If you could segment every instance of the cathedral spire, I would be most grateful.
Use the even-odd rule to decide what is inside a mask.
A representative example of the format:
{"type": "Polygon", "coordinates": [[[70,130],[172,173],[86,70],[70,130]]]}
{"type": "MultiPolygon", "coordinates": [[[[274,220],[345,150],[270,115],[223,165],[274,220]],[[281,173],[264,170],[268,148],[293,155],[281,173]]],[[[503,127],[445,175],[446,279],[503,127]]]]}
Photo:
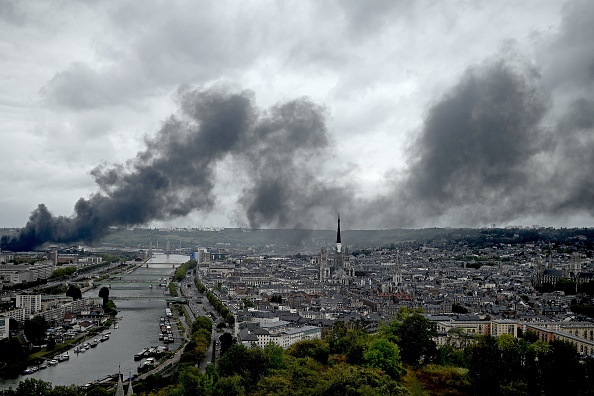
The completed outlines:
{"type": "Polygon", "coordinates": [[[121,370],[120,369],[120,365],[119,367],[117,377],[118,377],[118,381],[117,383],[115,396],[125,396],[124,391],[122,380],[121,370]]]}
{"type": "Polygon", "coordinates": [[[341,244],[340,225],[340,216],[338,213],[338,220],[337,233],[337,237],[336,244],[337,252],[341,252],[341,244]]]}

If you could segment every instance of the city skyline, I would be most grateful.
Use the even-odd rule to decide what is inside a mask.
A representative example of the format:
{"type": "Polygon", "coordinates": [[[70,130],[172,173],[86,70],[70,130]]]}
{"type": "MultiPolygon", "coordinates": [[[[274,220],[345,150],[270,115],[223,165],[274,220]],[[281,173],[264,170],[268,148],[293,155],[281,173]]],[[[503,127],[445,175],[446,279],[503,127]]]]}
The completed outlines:
{"type": "Polygon", "coordinates": [[[594,226],[590,169],[593,164],[594,97],[592,89],[594,7],[588,2],[465,3],[347,2],[250,3],[245,5],[183,1],[171,6],[158,3],[58,4],[7,2],[0,10],[3,27],[0,136],[6,143],[1,178],[5,188],[0,201],[2,226],[23,227],[39,203],[35,224],[59,224],[58,238],[97,238],[111,226],[143,225],[203,226],[249,226],[257,228],[327,228],[341,211],[349,229],[497,225],[594,226]]]}

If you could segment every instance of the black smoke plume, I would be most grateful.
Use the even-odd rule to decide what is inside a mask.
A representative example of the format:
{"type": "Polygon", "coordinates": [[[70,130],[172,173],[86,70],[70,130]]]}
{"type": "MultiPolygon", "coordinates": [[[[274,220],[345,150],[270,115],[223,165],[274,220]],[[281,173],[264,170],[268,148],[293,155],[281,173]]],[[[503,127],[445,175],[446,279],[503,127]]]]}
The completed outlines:
{"type": "Polygon", "coordinates": [[[537,74],[530,70],[519,70],[510,63],[500,60],[469,69],[454,88],[429,110],[420,134],[410,150],[411,156],[407,180],[398,186],[401,199],[409,205],[413,205],[414,211],[406,213],[422,219],[437,218],[461,210],[455,217],[463,216],[469,225],[496,219],[511,218],[519,214],[525,214],[536,201],[531,192],[533,186],[536,156],[547,148],[547,135],[540,125],[549,105],[548,97],[539,92],[537,74]]]}
{"type": "Polygon", "coordinates": [[[266,110],[258,108],[251,92],[231,93],[218,89],[180,91],[179,96],[180,113],[170,117],[154,137],[147,140],[145,149],[126,165],[101,165],[91,172],[99,187],[98,193],[77,202],[72,217],[54,217],[43,204],[33,212],[27,224],[15,237],[2,237],[1,249],[27,250],[47,242],[93,241],[102,236],[113,226],[129,226],[184,216],[195,211],[207,213],[217,206],[216,172],[219,164],[229,160],[235,172],[238,219],[246,219],[252,228],[266,227],[303,229],[334,224],[336,212],[347,213],[352,228],[448,226],[479,226],[533,219],[560,221],[565,217],[587,214],[590,220],[594,214],[594,68],[594,2],[575,1],[564,7],[564,16],[558,31],[542,39],[535,48],[537,55],[525,57],[510,50],[482,64],[469,67],[447,93],[430,104],[415,140],[408,148],[407,168],[396,177],[389,174],[381,187],[386,192],[371,194],[364,200],[355,196],[356,186],[324,178],[324,164],[331,158],[333,143],[327,130],[324,109],[304,98],[278,104],[266,110]]]}
{"type": "Polygon", "coordinates": [[[102,165],[91,171],[100,190],[87,199],[82,198],[76,203],[73,217],[53,216],[43,204],[34,211],[25,227],[12,237],[2,237],[2,249],[16,251],[29,250],[46,242],[65,243],[80,241],[91,242],[103,236],[114,226],[128,226],[145,224],[153,220],[171,219],[187,215],[194,211],[209,212],[215,207],[217,199],[214,189],[216,165],[226,159],[234,161],[238,186],[243,186],[238,205],[244,209],[250,226],[254,228],[266,227],[300,228],[314,224],[323,211],[330,216],[337,210],[327,210],[346,192],[340,188],[328,187],[315,170],[323,163],[330,141],[325,122],[324,109],[305,98],[279,104],[266,111],[255,106],[251,92],[229,93],[219,88],[204,91],[188,90],[179,92],[180,114],[170,117],[156,135],[146,141],[146,149],[125,165],[102,165]]]}

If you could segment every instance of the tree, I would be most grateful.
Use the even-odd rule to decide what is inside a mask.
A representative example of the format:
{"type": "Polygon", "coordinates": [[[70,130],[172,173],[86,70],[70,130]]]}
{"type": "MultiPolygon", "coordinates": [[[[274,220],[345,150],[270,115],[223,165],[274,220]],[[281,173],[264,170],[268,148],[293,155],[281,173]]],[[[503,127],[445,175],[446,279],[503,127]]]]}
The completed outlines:
{"type": "Polygon", "coordinates": [[[569,279],[563,278],[559,278],[556,283],[555,286],[555,290],[559,290],[564,292],[567,295],[574,295],[576,292],[576,282],[569,279]]]}
{"type": "Polygon", "coordinates": [[[499,393],[499,387],[501,380],[501,365],[502,365],[496,338],[490,336],[480,336],[476,343],[467,348],[469,369],[469,373],[474,390],[476,394],[490,395],[499,393]]]}
{"type": "MultiPolygon", "coordinates": [[[[543,386],[543,362],[547,361],[547,356],[550,352],[550,348],[548,343],[541,340],[537,338],[533,343],[528,345],[526,353],[526,359],[524,364],[524,368],[527,387],[528,392],[533,395],[538,395],[542,394],[543,386]]],[[[531,332],[526,332],[527,334],[531,332]]]]}
{"type": "Polygon", "coordinates": [[[208,383],[206,376],[202,375],[200,371],[197,368],[189,366],[183,368],[178,380],[178,389],[181,384],[182,395],[199,395],[208,394],[212,392],[212,384],[208,383]]]}
{"type": "Polygon", "coordinates": [[[528,343],[531,344],[539,340],[538,334],[535,331],[529,330],[524,333],[522,338],[528,343]]]}
{"type": "Polygon", "coordinates": [[[264,347],[264,351],[268,359],[269,364],[271,369],[280,369],[285,367],[284,352],[283,348],[276,344],[271,342],[264,347]]]}
{"type": "Polygon", "coordinates": [[[68,266],[70,267],[65,267],[56,269],[51,275],[49,279],[54,279],[58,278],[72,275],[77,270],[76,266],[68,266]]]}
{"type": "Polygon", "coordinates": [[[341,339],[346,336],[347,330],[345,322],[341,320],[334,321],[332,328],[325,334],[324,339],[328,342],[331,353],[342,353],[341,343],[341,339]]]}
{"type": "Polygon", "coordinates": [[[27,355],[17,337],[11,337],[11,338],[0,340],[0,351],[3,351],[0,354],[0,361],[5,362],[11,364],[17,363],[26,360],[27,355]]]}
{"type": "Polygon", "coordinates": [[[377,369],[341,364],[340,364],[327,371],[328,381],[317,393],[325,396],[338,395],[366,395],[370,396],[391,395],[405,395],[409,394],[407,390],[398,385],[398,383],[377,369]]]}
{"type": "Polygon", "coordinates": [[[268,356],[263,349],[256,347],[248,348],[240,344],[236,344],[231,346],[225,354],[220,357],[218,365],[218,371],[221,377],[237,375],[241,376],[247,388],[253,387],[267,372],[269,368],[268,356]]]}
{"type": "Polygon", "coordinates": [[[70,285],[67,291],[66,292],[66,296],[72,297],[75,300],[82,299],[82,294],[81,290],[78,286],[74,285],[70,285]]]}
{"type": "Polygon", "coordinates": [[[31,378],[29,378],[21,382],[20,382],[16,389],[16,396],[41,395],[45,395],[50,396],[52,388],[51,383],[31,378]]]}
{"type": "Polygon", "coordinates": [[[442,346],[438,349],[438,353],[436,363],[443,366],[447,366],[466,367],[467,363],[465,355],[463,350],[456,348],[450,344],[447,344],[442,346]]]}
{"type": "Polygon", "coordinates": [[[116,315],[118,311],[116,306],[113,300],[109,300],[107,303],[106,307],[104,309],[105,313],[110,314],[108,315],[114,316],[116,315]]]}
{"type": "Polygon", "coordinates": [[[400,356],[400,351],[397,345],[384,338],[377,338],[370,342],[367,350],[364,352],[363,359],[366,366],[378,368],[382,370],[392,378],[396,380],[402,375],[403,371],[400,356]]]}
{"type": "Polygon", "coordinates": [[[213,394],[217,396],[238,396],[246,394],[244,387],[242,383],[242,377],[238,375],[231,375],[233,376],[222,377],[216,384],[213,394]]]}
{"type": "Polygon", "coordinates": [[[322,364],[326,364],[328,360],[329,349],[326,343],[321,340],[317,339],[310,340],[305,340],[295,343],[289,347],[286,354],[299,358],[304,358],[309,357],[313,359],[322,364]]]}
{"type": "Polygon", "coordinates": [[[225,315],[225,319],[229,325],[230,326],[234,326],[235,322],[235,318],[233,314],[230,312],[229,312],[225,315]]]}
{"type": "Polygon", "coordinates": [[[555,340],[549,344],[550,351],[543,360],[543,388],[547,395],[572,394],[579,394],[580,381],[585,377],[582,373],[582,368],[579,362],[579,356],[574,345],[570,342],[555,340]]]}
{"type": "Polygon", "coordinates": [[[368,334],[363,323],[358,321],[345,323],[346,322],[340,320],[335,322],[332,328],[327,332],[323,338],[328,343],[331,353],[345,354],[349,363],[359,364],[362,362],[363,348],[367,342],[368,334]]]}
{"type": "Polygon", "coordinates": [[[99,292],[98,296],[103,299],[103,308],[105,309],[107,305],[107,303],[109,299],[109,288],[104,286],[99,291],[99,292]]]}
{"type": "Polygon", "coordinates": [[[80,396],[81,392],[79,387],[75,385],[67,385],[69,386],[57,385],[59,386],[55,386],[50,394],[52,396],[80,396]]]}
{"type": "Polygon", "coordinates": [[[432,322],[417,312],[412,312],[405,315],[402,321],[396,320],[391,323],[388,327],[384,327],[381,331],[384,336],[389,340],[396,343],[400,347],[400,352],[403,362],[413,365],[417,365],[426,363],[432,358],[436,356],[437,350],[436,345],[432,338],[437,336],[436,324],[432,322]]]}
{"type": "Polygon", "coordinates": [[[497,342],[502,364],[502,382],[507,383],[513,383],[523,380],[524,363],[526,359],[527,344],[525,340],[515,338],[509,334],[502,334],[497,338],[497,342]]]}
{"type": "Polygon", "coordinates": [[[220,345],[220,355],[224,355],[229,348],[234,344],[234,340],[232,335],[229,333],[225,332],[219,337],[220,345]]]}
{"type": "Polygon", "coordinates": [[[295,385],[289,379],[282,375],[273,375],[264,377],[257,385],[257,395],[280,396],[295,394],[295,385]]]}
{"type": "Polygon", "coordinates": [[[208,317],[204,316],[201,316],[195,320],[192,324],[192,332],[195,332],[201,329],[207,330],[210,335],[212,327],[212,322],[208,317]]]}
{"type": "Polygon", "coordinates": [[[46,333],[47,325],[45,318],[41,316],[36,316],[30,320],[25,320],[24,327],[24,331],[25,335],[29,341],[35,344],[40,344],[45,337],[46,333]]]}

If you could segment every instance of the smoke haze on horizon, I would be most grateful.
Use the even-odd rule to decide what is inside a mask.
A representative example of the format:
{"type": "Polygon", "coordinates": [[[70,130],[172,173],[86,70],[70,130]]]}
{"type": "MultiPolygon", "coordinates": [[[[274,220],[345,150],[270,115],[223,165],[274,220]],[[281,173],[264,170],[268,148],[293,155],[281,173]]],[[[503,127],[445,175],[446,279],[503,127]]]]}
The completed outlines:
{"type": "MultiPolygon", "coordinates": [[[[412,228],[432,226],[483,226],[489,224],[589,222],[594,218],[594,182],[589,174],[594,165],[594,42],[594,4],[574,1],[564,6],[555,32],[532,32],[528,54],[526,46],[512,40],[500,42],[496,50],[467,64],[449,81],[436,84],[439,89],[423,101],[421,119],[403,135],[393,124],[381,133],[395,135],[402,146],[390,151],[391,137],[385,139],[387,155],[382,172],[372,157],[369,165],[363,156],[370,153],[364,133],[342,132],[351,128],[337,119],[344,105],[311,95],[285,95],[276,101],[239,79],[218,80],[209,67],[180,81],[160,82],[177,85],[173,104],[154,134],[146,133],[136,153],[115,161],[98,160],[90,173],[99,189],[75,202],[72,216],[52,215],[50,205],[40,204],[16,237],[2,239],[2,249],[25,250],[48,242],[65,243],[97,240],[113,226],[145,225],[155,221],[171,222],[191,216],[208,216],[222,210],[233,225],[257,228],[329,228],[340,211],[350,228],[412,228]]],[[[129,100],[114,81],[143,85],[120,66],[113,81],[101,75],[103,82],[82,64],[74,64],[54,76],[42,90],[44,105],[58,113],[68,111],[96,121],[95,108],[109,107],[109,102],[129,100]],[[81,93],[71,90],[83,81],[87,90],[81,93]]],[[[353,121],[352,114],[365,113],[390,119],[401,103],[378,96],[381,100],[366,108],[353,98],[353,110],[344,114],[346,121],[353,121]]],[[[362,28],[378,22],[379,13],[348,21],[353,48],[375,33],[362,28]]],[[[310,62],[328,62],[331,66],[340,64],[340,52],[329,51],[310,62]]],[[[352,128],[379,128],[377,119],[363,117],[352,128]]],[[[228,58],[217,61],[228,66],[220,75],[237,73],[228,58]]],[[[250,63],[254,54],[247,49],[237,54],[250,63]]],[[[113,127],[100,122],[92,128],[113,127]]]]}

